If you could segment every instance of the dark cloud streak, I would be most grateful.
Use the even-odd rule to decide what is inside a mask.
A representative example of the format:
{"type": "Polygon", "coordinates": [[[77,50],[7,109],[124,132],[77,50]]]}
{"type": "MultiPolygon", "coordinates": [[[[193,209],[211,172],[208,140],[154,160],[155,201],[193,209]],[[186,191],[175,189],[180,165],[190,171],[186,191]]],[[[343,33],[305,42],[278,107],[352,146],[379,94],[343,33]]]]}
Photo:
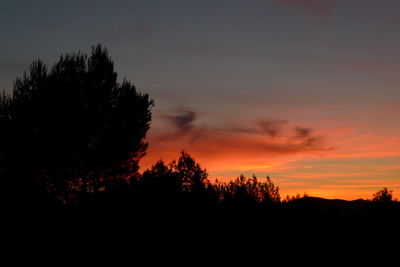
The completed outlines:
{"type": "Polygon", "coordinates": [[[196,112],[193,111],[188,109],[181,109],[176,111],[180,113],[176,115],[166,116],[163,117],[168,120],[180,133],[186,133],[190,132],[193,128],[193,122],[196,120],[197,116],[196,112]]]}
{"type": "Polygon", "coordinates": [[[321,136],[317,136],[312,134],[313,130],[310,128],[302,127],[298,126],[294,128],[295,134],[293,138],[291,139],[299,141],[305,145],[309,147],[319,147],[323,145],[324,143],[324,138],[321,136]]]}
{"type": "Polygon", "coordinates": [[[312,131],[313,130],[309,128],[301,127],[298,126],[294,128],[296,135],[295,133],[295,138],[307,138],[311,135],[312,131]]]}
{"type": "Polygon", "coordinates": [[[178,115],[170,118],[177,128],[182,132],[186,132],[190,131],[193,127],[193,123],[197,116],[195,112],[189,110],[185,110],[183,114],[182,115],[178,115]]]}
{"type": "Polygon", "coordinates": [[[289,122],[286,120],[261,120],[260,122],[259,120],[259,125],[263,132],[264,132],[270,136],[270,137],[274,137],[278,135],[282,130],[282,128],[289,122]]]}
{"type": "Polygon", "coordinates": [[[259,120],[255,125],[259,127],[242,127],[238,126],[222,127],[210,127],[206,125],[199,125],[195,123],[198,118],[198,113],[190,109],[176,109],[174,115],[166,115],[162,117],[169,122],[170,128],[169,133],[159,135],[159,140],[167,141],[167,140],[176,142],[179,139],[189,140],[191,145],[197,143],[205,149],[210,149],[218,154],[233,150],[242,150],[247,151],[251,150],[258,151],[262,150],[266,153],[279,154],[290,154],[302,152],[324,151],[332,149],[325,146],[325,141],[323,136],[314,135],[312,128],[297,126],[293,128],[288,128],[289,121],[282,119],[259,120]],[[269,138],[261,138],[265,136],[269,138]],[[225,150],[223,151],[215,151],[217,150],[225,150]]]}
{"type": "Polygon", "coordinates": [[[207,131],[208,131],[207,127],[203,126],[197,126],[194,124],[198,116],[196,112],[192,110],[188,109],[181,109],[183,108],[173,111],[177,114],[173,115],[166,115],[161,117],[166,120],[167,120],[172,127],[172,132],[168,133],[161,133],[157,139],[165,141],[172,140],[176,141],[177,138],[189,137],[190,143],[194,143],[204,136],[207,131]]]}

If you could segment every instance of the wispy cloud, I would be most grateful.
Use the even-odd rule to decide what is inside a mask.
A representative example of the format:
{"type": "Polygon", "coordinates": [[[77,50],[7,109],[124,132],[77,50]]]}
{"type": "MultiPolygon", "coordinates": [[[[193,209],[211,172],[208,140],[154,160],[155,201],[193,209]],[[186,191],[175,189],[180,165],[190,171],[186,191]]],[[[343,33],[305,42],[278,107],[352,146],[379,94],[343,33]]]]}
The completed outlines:
{"type": "Polygon", "coordinates": [[[295,126],[295,130],[296,134],[295,137],[298,138],[308,138],[310,135],[312,130],[309,128],[301,127],[297,126],[296,128],[295,126]]]}
{"type": "Polygon", "coordinates": [[[187,109],[180,109],[176,110],[177,114],[164,116],[164,118],[170,122],[180,133],[187,133],[191,130],[193,129],[193,124],[196,119],[197,115],[194,111],[187,109]]]}
{"type": "Polygon", "coordinates": [[[191,143],[196,142],[200,138],[206,130],[206,128],[194,124],[198,116],[197,112],[190,109],[184,108],[179,108],[172,111],[173,114],[160,116],[160,117],[169,123],[168,127],[161,132],[157,133],[156,140],[160,140],[164,142],[173,141],[177,141],[177,139],[182,139],[189,138],[191,143]]]}
{"type": "Polygon", "coordinates": [[[204,125],[198,122],[198,113],[190,109],[184,109],[180,108],[173,111],[171,115],[164,115],[161,117],[167,124],[157,132],[154,132],[150,140],[151,146],[157,150],[172,151],[176,151],[184,148],[209,158],[223,158],[227,157],[238,158],[248,157],[255,158],[250,155],[262,155],[262,157],[308,153],[324,152],[333,149],[326,145],[323,138],[312,133],[311,129],[304,127],[298,127],[293,129],[288,120],[280,119],[272,119],[256,120],[244,126],[233,126],[228,123],[217,126],[204,125]]]}
{"type": "Polygon", "coordinates": [[[264,132],[270,136],[273,137],[277,136],[282,130],[282,128],[289,122],[286,120],[260,120],[259,123],[259,125],[264,132]]]}
{"type": "MultiPolygon", "coordinates": [[[[370,131],[352,128],[334,128],[323,129],[327,124],[326,120],[322,123],[315,122],[313,127],[281,118],[275,118],[253,119],[246,122],[233,122],[223,121],[219,123],[207,124],[203,114],[189,108],[182,108],[163,112],[165,114],[159,117],[161,126],[151,133],[149,140],[150,144],[148,154],[142,161],[144,169],[159,159],[170,161],[176,157],[183,148],[193,155],[195,159],[210,171],[211,178],[228,179],[240,174],[250,175],[254,173],[258,176],[271,175],[284,190],[283,194],[292,194],[306,192],[310,194],[325,197],[337,197],[351,199],[362,197],[368,197],[382,186],[393,188],[400,185],[398,180],[400,151],[398,134],[383,136],[370,131]],[[364,185],[360,180],[367,180],[371,182],[364,185]]],[[[364,129],[370,129],[369,125],[364,125],[364,129]]],[[[329,125],[337,123],[333,121],[329,125]]]]}

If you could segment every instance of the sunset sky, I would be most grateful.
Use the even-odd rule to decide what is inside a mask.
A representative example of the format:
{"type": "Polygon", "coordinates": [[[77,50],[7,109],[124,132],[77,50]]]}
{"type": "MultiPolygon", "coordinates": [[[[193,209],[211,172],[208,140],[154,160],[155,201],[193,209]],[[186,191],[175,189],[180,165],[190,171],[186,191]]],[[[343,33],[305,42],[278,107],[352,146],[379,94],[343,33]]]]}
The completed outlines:
{"type": "Polygon", "coordinates": [[[373,193],[385,185],[394,191],[396,197],[400,197],[400,0],[252,0],[110,1],[14,1],[2,1],[0,12],[0,89],[11,90],[13,80],[27,69],[32,60],[39,58],[51,65],[62,53],[78,51],[89,52],[91,45],[101,43],[108,48],[121,81],[124,77],[155,99],[152,125],[148,136],[149,146],[148,154],[141,162],[143,170],[161,159],[169,163],[184,149],[208,170],[211,179],[229,180],[241,174],[258,176],[262,180],[268,174],[281,189],[281,195],[303,193],[321,197],[346,199],[371,198],[373,193]]]}

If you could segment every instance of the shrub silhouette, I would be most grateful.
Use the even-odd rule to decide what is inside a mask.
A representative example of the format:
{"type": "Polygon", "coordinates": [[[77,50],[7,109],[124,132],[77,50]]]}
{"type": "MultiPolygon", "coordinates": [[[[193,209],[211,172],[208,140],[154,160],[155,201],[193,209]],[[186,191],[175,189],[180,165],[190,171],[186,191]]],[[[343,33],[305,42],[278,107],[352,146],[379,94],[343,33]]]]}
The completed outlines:
{"type": "Polygon", "coordinates": [[[228,183],[219,182],[217,181],[214,185],[219,196],[219,199],[224,205],[236,207],[253,207],[258,205],[265,206],[271,206],[280,203],[279,187],[276,187],[269,177],[266,177],[266,181],[262,182],[259,181],[255,175],[251,178],[247,178],[242,175],[235,180],[228,183]]]}
{"type": "Polygon", "coordinates": [[[372,200],[373,202],[384,203],[389,203],[393,201],[393,191],[388,189],[389,188],[384,187],[384,188],[373,194],[373,198],[372,200]]]}
{"type": "Polygon", "coordinates": [[[172,170],[176,173],[180,183],[181,183],[183,191],[188,192],[196,192],[200,191],[204,189],[204,183],[208,176],[206,170],[201,168],[199,164],[195,162],[195,160],[187,153],[183,151],[178,161],[177,162],[173,161],[171,165],[172,170]]]}
{"type": "Polygon", "coordinates": [[[165,206],[170,206],[179,205],[179,201],[182,193],[182,185],[178,179],[177,175],[170,166],[167,166],[164,162],[160,160],[148,170],[144,172],[136,184],[135,194],[139,196],[143,202],[141,203],[152,207],[165,206]]]}
{"type": "Polygon", "coordinates": [[[211,197],[207,189],[209,184],[207,172],[187,153],[183,151],[177,161],[173,161],[167,165],[162,161],[159,161],[148,170],[145,171],[139,180],[138,185],[140,189],[138,194],[144,194],[144,198],[154,206],[154,202],[164,205],[175,205],[178,207],[184,207],[189,208],[198,207],[209,203],[211,197]]]}
{"type": "Polygon", "coordinates": [[[152,101],[147,94],[139,93],[129,81],[118,82],[113,63],[106,49],[99,45],[93,47],[90,56],[82,52],[64,55],[49,69],[40,59],[32,63],[28,72],[15,80],[12,96],[4,94],[0,98],[0,166],[1,176],[11,182],[13,187],[20,191],[25,189],[25,193],[35,191],[38,187],[64,201],[76,197],[76,193],[83,195],[100,189],[106,180],[127,178],[137,173],[139,160],[146,152],[147,144],[144,140],[150,125],[152,101]]]}

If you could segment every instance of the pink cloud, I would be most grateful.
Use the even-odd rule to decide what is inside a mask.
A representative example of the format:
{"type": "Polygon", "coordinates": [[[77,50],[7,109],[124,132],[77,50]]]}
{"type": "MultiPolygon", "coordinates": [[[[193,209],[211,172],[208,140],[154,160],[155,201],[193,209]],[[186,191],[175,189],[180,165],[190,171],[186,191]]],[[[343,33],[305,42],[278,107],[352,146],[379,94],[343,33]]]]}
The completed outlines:
{"type": "Polygon", "coordinates": [[[162,159],[168,162],[177,157],[180,151],[184,149],[193,155],[197,161],[213,171],[224,170],[235,170],[239,173],[247,170],[276,169],[281,165],[281,161],[287,162],[297,155],[325,153],[333,149],[325,144],[325,139],[322,135],[314,133],[310,128],[293,125],[286,120],[255,120],[247,126],[234,126],[224,123],[217,126],[204,125],[199,122],[197,113],[187,109],[173,111],[173,115],[164,115],[160,117],[163,127],[152,129],[149,138],[149,149],[148,154],[143,160],[141,164],[144,168],[151,166],[155,161],[162,159]],[[275,160],[284,156],[284,159],[275,160]]]}
{"type": "MultiPolygon", "coordinates": [[[[210,179],[218,178],[225,181],[234,178],[240,174],[250,175],[254,173],[261,178],[269,174],[282,190],[282,195],[306,192],[310,195],[351,199],[362,197],[369,198],[381,187],[386,186],[393,189],[400,184],[400,169],[396,160],[400,155],[400,132],[395,128],[384,131],[373,122],[353,119],[349,122],[342,118],[316,120],[312,122],[294,122],[280,118],[259,120],[253,118],[244,123],[236,122],[230,123],[222,119],[214,118],[215,124],[209,126],[210,120],[203,120],[204,113],[193,112],[189,109],[180,109],[172,113],[165,111],[155,126],[150,130],[148,155],[141,161],[142,169],[149,167],[160,158],[168,162],[179,157],[179,152],[184,149],[192,155],[210,174],[210,179]]],[[[399,108],[397,104],[390,107],[385,106],[383,113],[391,113],[399,108]]]]}

